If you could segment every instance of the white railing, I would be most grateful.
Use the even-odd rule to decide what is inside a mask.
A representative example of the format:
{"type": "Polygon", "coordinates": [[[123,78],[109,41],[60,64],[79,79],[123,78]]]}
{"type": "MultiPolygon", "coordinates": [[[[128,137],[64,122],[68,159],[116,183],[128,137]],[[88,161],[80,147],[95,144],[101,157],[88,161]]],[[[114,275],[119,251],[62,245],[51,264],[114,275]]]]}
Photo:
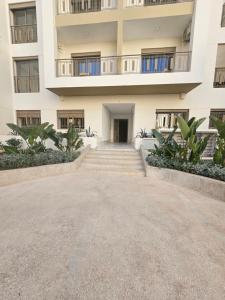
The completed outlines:
{"type": "Polygon", "coordinates": [[[124,0],[124,6],[126,7],[130,7],[147,6],[161,5],[170,4],[186,2],[191,2],[194,0],[124,0]]]}
{"type": "Polygon", "coordinates": [[[103,10],[114,9],[117,7],[117,0],[57,0],[57,10],[58,14],[75,14],[82,13],[95,12],[103,10]]]}
{"type": "Polygon", "coordinates": [[[178,52],[176,53],[133,55],[116,56],[106,57],[87,57],[68,59],[56,59],[56,69],[57,77],[97,76],[102,75],[129,74],[136,74],[140,73],[144,74],[155,73],[183,72],[187,72],[190,70],[191,52],[178,52]]]}

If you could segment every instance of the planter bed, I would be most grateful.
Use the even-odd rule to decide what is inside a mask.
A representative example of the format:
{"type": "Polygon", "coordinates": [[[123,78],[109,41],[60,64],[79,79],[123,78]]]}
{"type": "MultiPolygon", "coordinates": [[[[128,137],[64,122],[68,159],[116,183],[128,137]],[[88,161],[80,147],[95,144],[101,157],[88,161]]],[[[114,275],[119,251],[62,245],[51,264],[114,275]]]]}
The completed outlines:
{"type": "Polygon", "coordinates": [[[3,170],[8,170],[13,169],[24,168],[40,166],[45,165],[58,164],[70,162],[74,161],[79,155],[79,152],[67,153],[69,152],[52,151],[48,151],[50,152],[46,152],[35,154],[2,154],[0,157],[0,171],[3,170]]]}
{"type": "Polygon", "coordinates": [[[178,171],[178,163],[173,161],[169,162],[159,157],[155,157],[151,156],[148,160],[147,175],[150,179],[157,179],[170,182],[178,186],[185,187],[191,190],[194,190],[211,198],[213,198],[221,201],[225,201],[225,184],[224,180],[225,172],[225,168],[213,165],[213,162],[204,162],[195,166],[188,164],[183,164],[178,171]],[[186,167],[185,171],[181,170],[185,168],[186,167]],[[208,178],[210,174],[211,178],[208,178]],[[214,180],[219,178],[219,180],[214,180]]]}
{"type": "Polygon", "coordinates": [[[11,185],[17,183],[34,180],[40,179],[45,177],[62,175],[63,174],[67,174],[75,172],[79,167],[87,154],[90,148],[88,145],[86,148],[81,149],[80,154],[75,152],[75,159],[73,154],[71,159],[74,159],[70,162],[62,161],[62,155],[61,158],[61,162],[54,163],[54,165],[52,160],[51,162],[52,164],[45,164],[46,165],[28,167],[24,168],[3,170],[0,171],[0,187],[2,186],[11,185]]]}
{"type": "Polygon", "coordinates": [[[190,163],[186,162],[181,162],[178,160],[173,160],[164,158],[157,156],[155,156],[151,155],[147,157],[147,161],[150,166],[177,170],[192,174],[199,175],[222,181],[225,181],[225,167],[222,167],[218,165],[216,165],[211,161],[204,161],[198,164],[194,165],[190,163]]]}

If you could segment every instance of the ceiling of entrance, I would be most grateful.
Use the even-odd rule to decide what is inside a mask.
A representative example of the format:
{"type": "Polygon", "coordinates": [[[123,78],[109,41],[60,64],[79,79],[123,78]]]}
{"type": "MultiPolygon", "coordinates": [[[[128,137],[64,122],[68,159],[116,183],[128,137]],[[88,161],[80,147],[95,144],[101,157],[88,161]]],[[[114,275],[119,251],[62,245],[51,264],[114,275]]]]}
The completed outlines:
{"type": "Polygon", "coordinates": [[[111,103],[109,104],[104,104],[104,105],[111,113],[118,114],[129,114],[134,112],[134,104],[130,103],[111,103]]]}

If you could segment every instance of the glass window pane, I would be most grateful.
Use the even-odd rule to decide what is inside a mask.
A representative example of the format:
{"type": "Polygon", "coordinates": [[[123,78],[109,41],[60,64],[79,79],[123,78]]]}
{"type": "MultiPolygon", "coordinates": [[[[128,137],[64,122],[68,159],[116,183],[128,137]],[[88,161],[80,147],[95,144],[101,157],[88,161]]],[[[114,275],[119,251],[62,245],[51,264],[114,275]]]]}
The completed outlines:
{"type": "Polygon", "coordinates": [[[30,70],[30,74],[31,76],[35,76],[39,74],[38,60],[30,60],[29,62],[30,70]]]}
{"type": "Polygon", "coordinates": [[[17,72],[17,76],[29,76],[29,61],[17,61],[16,64],[17,72]]]}
{"type": "Polygon", "coordinates": [[[13,11],[14,19],[14,25],[25,25],[26,23],[26,11],[24,10],[15,10],[13,11]]]}
{"type": "Polygon", "coordinates": [[[26,23],[27,25],[31,25],[36,24],[36,9],[34,8],[28,8],[27,11],[27,16],[26,23]]]}

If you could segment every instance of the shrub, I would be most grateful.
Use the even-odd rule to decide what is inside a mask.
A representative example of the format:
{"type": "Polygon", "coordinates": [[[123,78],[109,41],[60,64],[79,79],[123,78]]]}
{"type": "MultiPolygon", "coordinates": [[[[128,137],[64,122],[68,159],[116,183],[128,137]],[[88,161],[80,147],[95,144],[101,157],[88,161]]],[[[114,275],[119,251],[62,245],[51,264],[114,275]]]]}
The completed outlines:
{"type": "Polygon", "coordinates": [[[6,141],[6,145],[3,145],[2,147],[4,150],[6,154],[13,154],[18,153],[22,151],[22,147],[23,141],[15,138],[12,138],[6,141]]]}
{"type": "Polygon", "coordinates": [[[218,130],[218,134],[216,147],[214,155],[214,162],[217,164],[219,164],[225,167],[225,121],[223,121],[214,116],[211,116],[210,118],[212,122],[214,127],[218,130]]]}
{"type": "Polygon", "coordinates": [[[5,170],[31,167],[44,165],[57,164],[63,163],[70,162],[74,161],[79,155],[79,152],[69,152],[53,151],[50,151],[46,152],[33,154],[25,153],[12,154],[8,155],[9,154],[4,154],[0,156],[0,170],[5,170]]]}
{"type": "Polygon", "coordinates": [[[203,176],[223,181],[225,181],[225,167],[219,166],[221,165],[216,165],[211,161],[204,161],[197,163],[199,164],[194,164],[190,162],[186,162],[176,159],[170,159],[153,155],[149,155],[147,158],[147,162],[152,166],[156,167],[163,168],[173,169],[189,173],[203,176]]]}

